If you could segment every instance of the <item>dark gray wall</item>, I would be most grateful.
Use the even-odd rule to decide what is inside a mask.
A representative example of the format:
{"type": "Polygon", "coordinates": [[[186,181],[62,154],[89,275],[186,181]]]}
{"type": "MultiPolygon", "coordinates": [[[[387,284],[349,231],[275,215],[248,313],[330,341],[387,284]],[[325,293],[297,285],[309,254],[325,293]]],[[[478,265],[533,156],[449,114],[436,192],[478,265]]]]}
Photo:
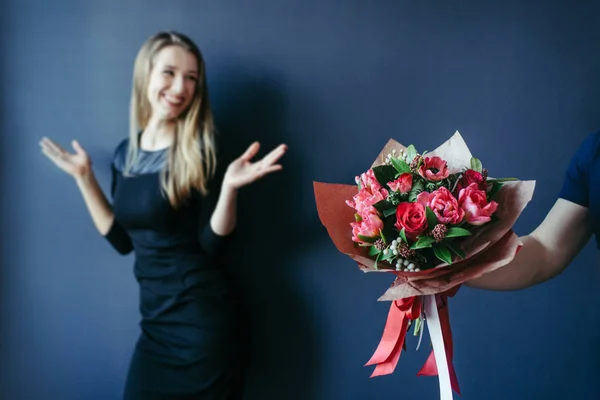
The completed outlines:
{"type": "MultiPolygon", "coordinates": [[[[127,135],[129,94],[133,60],[141,43],[158,29],[176,29],[191,35],[205,52],[214,109],[225,140],[225,159],[238,154],[255,138],[270,147],[284,141],[290,145],[283,172],[243,191],[240,209],[241,239],[230,270],[246,328],[240,337],[249,351],[248,399],[436,399],[437,379],[414,376],[428,355],[426,348],[415,354],[413,338],[394,375],[369,380],[371,369],[363,367],[379,341],[389,304],[375,301],[391,281],[389,277],[363,275],[350,260],[337,252],[317,219],[311,181],[349,182],[369,165],[389,137],[431,150],[458,130],[494,175],[538,180],[536,195],[515,227],[523,235],[537,226],[556,199],[569,158],[584,136],[600,127],[599,7],[567,2],[408,1],[172,1],[168,2],[42,1],[5,1],[2,6],[0,121],[1,213],[3,400],[118,400],[137,331],[137,287],[131,271],[133,257],[118,257],[94,229],[74,182],[58,171],[39,153],[37,141],[46,134],[66,145],[75,137],[91,152],[99,181],[107,188],[110,155],[119,140],[127,135]]],[[[465,399],[593,399],[600,393],[600,309],[597,296],[600,278],[595,249],[590,244],[563,275],[548,283],[522,292],[492,293],[464,288],[450,303],[456,353],[455,364],[465,399]]]]}

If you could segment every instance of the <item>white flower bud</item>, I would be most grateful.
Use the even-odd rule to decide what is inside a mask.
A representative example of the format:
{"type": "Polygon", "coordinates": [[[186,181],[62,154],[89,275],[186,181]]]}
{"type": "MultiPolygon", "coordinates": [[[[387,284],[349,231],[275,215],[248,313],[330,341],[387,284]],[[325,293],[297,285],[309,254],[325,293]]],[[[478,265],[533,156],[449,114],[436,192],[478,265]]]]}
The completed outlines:
{"type": "Polygon", "coordinates": [[[408,261],[410,260],[404,260],[403,264],[404,266],[408,266],[410,262],[408,261]]]}
{"type": "Polygon", "coordinates": [[[393,252],[393,255],[398,255],[398,251],[395,249],[391,252],[393,252]]]}
{"type": "Polygon", "coordinates": [[[384,255],[387,255],[388,253],[388,249],[384,249],[383,252],[384,255]]]}
{"type": "Polygon", "coordinates": [[[421,270],[418,268],[417,268],[413,271],[418,272],[421,270]]]}

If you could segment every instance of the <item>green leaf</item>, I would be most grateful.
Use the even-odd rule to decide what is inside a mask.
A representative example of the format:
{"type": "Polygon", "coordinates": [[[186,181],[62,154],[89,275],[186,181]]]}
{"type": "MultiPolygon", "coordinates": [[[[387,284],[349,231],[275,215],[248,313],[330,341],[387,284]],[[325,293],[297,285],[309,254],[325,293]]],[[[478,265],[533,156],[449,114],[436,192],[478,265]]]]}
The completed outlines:
{"type": "Polygon", "coordinates": [[[408,164],[403,160],[395,158],[392,158],[391,160],[394,167],[399,174],[405,173],[409,173],[411,172],[409,164],[408,164]]]}
{"type": "Polygon", "coordinates": [[[434,241],[436,240],[432,237],[428,236],[423,236],[418,239],[416,243],[414,243],[411,247],[411,249],[416,250],[416,249],[427,248],[432,247],[432,243],[436,242],[434,241]]]}
{"type": "Polygon", "coordinates": [[[425,190],[425,185],[422,180],[417,180],[417,181],[413,183],[413,186],[410,192],[409,191],[408,200],[410,202],[416,202],[416,199],[419,194],[425,190]]]}
{"type": "Polygon", "coordinates": [[[368,254],[370,255],[368,256],[374,256],[379,254],[380,252],[381,251],[374,246],[370,246],[368,254]]]}
{"type": "Polygon", "coordinates": [[[380,234],[381,238],[383,241],[383,242],[387,244],[388,243],[385,235],[384,234],[383,230],[380,230],[380,234]]]}
{"type": "Polygon", "coordinates": [[[503,182],[516,181],[520,180],[517,178],[490,178],[486,180],[489,182],[503,182]]]}
{"type": "Polygon", "coordinates": [[[382,255],[382,252],[379,252],[375,260],[373,268],[377,270],[378,268],[378,262],[379,262],[382,255]]]}
{"type": "Polygon", "coordinates": [[[383,261],[389,261],[395,257],[395,256],[392,251],[387,251],[389,252],[380,259],[383,261]]]}
{"type": "Polygon", "coordinates": [[[428,192],[432,192],[438,188],[438,184],[434,182],[428,182],[425,186],[425,187],[428,192]]]}
{"type": "Polygon", "coordinates": [[[438,221],[437,217],[431,208],[427,206],[426,209],[426,214],[428,225],[428,229],[430,230],[434,228],[438,223],[438,221]]]}
{"type": "Polygon", "coordinates": [[[405,153],[407,156],[407,162],[410,163],[414,159],[417,154],[416,148],[411,144],[406,149],[405,153]]]}
{"type": "Polygon", "coordinates": [[[362,222],[362,218],[359,213],[355,213],[355,222],[359,223],[362,222]]]}
{"type": "Polygon", "coordinates": [[[433,251],[436,257],[440,260],[450,265],[451,265],[452,261],[452,256],[449,249],[448,248],[441,246],[437,246],[433,248],[433,251]]]}
{"type": "Polygon", "coordinates": [[[455,244],[448,241],[444,241],[443,244],[455,254],[462,259],[466,258],[465,257],[465,254],[459,247],[455,246],[455,244]]]}
{"type": "Polygon", "coordinates": [[[448,238],[456,237],[471,236],[471,232],[469,230],[462,228],[457,227],[453,227],[448,230],[446,236],[448,238]]]}
{"type": "MultiPolygon", "coordinates": [[[[394,218],[384,218],[383,223],[384,221],[384,226],[382,230],[382,236],[384,236],[391,241],[391,239],[396,237],[397,235],[397,228],[393,225],[395,225],[396,219],[394,218]]],[[[389,244],[389,241],[385,242],[389,244]]]]}
{"type": "Polygon", "coordinates": [[[408,242],[405,232],[405,230],[403,227],[402,230],[400,232],[400,237],[405,243],[409,243],[408,242]]]}
{"type": "Polygon", "coordinates": [[[363,241],[365,242],[372,243],[373,243],[379,238],[375,237],[368,237],[358,234],[358,238],[363,241]]]}
{"type": "Polygon", "coordinates": [[[389,165],[381,165],[372,168],[375,176],[377,180],[382,186],[386,186],[388,182],[395,180],[396,170],[393,166],[389,165]]]}
{"type": "Polygon", "coordinates": [[[488,199],[488,200],[492,198],[498,193],[503,185],[501,182],[493,182],[492,188],[490,190],[487,195],[488,199]]]}
{"type": "Polygon", "coordinates": [[[419,317],[415,320],[414,335],[415,336],[417,336],[418,335],[421,328],[422,323],[421,322],[421,317],[419,317]]]}
{"type": "Polygon", "coordinates": [[[428,151],[424,151],[422,155],[421,153],[421,159],[420,157],[418,164],[417,162],[416,170],[418,171],[423,163],[424,163],[425,159],[425,157],[424,157],[427,152],[428,151]]]}
{"type": "Polygon", "coordinates": [[[408,194],[402,194],[398,192],[390,191],[387,199],[388,203],[393,204],[391,205],[396,206],[401,202],[402,202],[406,200],[408,196],[408,194]]]}
{"type": "Polygon", "coordinates": [[[373,205],[373,206],[376,210],[380,212],[384,212],[387,209],[394,207],[393,204],[392,204],[386,200],[381,200],[373,205]]]}
{"type": "Polygon", "coordinates": [[[388,217],[395,214],[396,212],[396,207],[394,207],[383,211],[383,214],[386,219],[388,217]]]}
{"type": "Polygon", "coordinates": [[[471,167],[471,169],[481,173],[482,171],[482,164],[480,160],[474,157],[472,157],[470,161],[471,167]]]}

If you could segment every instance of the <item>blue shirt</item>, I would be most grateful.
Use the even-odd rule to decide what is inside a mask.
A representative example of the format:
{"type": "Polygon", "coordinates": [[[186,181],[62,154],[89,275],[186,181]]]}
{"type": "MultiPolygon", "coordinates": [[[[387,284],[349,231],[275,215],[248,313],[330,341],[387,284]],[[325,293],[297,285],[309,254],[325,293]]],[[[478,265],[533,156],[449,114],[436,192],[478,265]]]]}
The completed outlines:
{"type": "Polygon", "coordinates": [[[592,225],[597,247],[600,248],[600,155],[599,151],[600,139],[600,131],[587,136],[581,144],[573,156],[568,166],[559,197],[587,208],[589,208],[592,225]]]}

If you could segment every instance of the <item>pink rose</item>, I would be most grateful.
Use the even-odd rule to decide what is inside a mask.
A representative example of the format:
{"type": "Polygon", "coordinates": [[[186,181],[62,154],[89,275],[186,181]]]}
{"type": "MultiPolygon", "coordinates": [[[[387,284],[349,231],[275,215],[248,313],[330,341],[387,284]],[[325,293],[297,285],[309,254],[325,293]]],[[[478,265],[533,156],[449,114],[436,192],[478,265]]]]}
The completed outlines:
{"type": "Polygon", "coordinates": [[[448,177],[449,176],[449,172],[447,164],[444,160],[439,157],[436,156],[432,157],[424,157],[423,161],[418,171],[421,176],[426,179],[430,181],[439,181],[448,177]]]}
{"type": "Polygon", "coordinates": [[[417,202],[421,203],[425,202],[428,207],[432,209],[437,218],[439,223],[446,224],[459,224],[463,219],[465,212],[459,205],[457,200],[446,187],[441,187],[431,193],[423,192],[417,196],[417,202]],[[424,193],[428,193],[425,196],[424,193]]]}
{"type": "Polygon", "coordinates": [[[412,188],[413,181],[411,173],[403,173],[394,181],[388,183],[389,188],[393,191],[397,192],[398,191],[403,194],[408,193],[412,188]]]}
{"type": "Polygon", "coordinates": [[[369,188],[363,188],[354,196],[352,201],[347,200],[346,204],[355,209],[358,213],[362,213],[364,209],[368,208],[372,206],[380,201],[387,199],[388,195],[388,191],[385,189],[373,190],[373,191],[369,188]]]}
{"type": "Polygon", "coordinates": [[[487,202],[486,191],[478,189],[478,184],[474,182],[460,191],[458,201],[460,206],[465,212],[465,220],[472,225],[481,225],[490,221],[490,217],[497,209],[498,205],[495,201],[487,202]]]}
{"type": "Polygon", "coordinates": [[[401,202],[397,207],[396,212],[396,218],[397,220],[395,226],[398,230],[404,229],[407,239],[414,241],[418,235],[424,232],[427,227],[427,221],[425,207],[419,203],[401,202]]]}
{"type": "Polygon", "coordinates": [[[477,183],[478,189],[482,190],[486,190],[486,184],[482,174],[476,171],[471,169],[467,169],[462,175],[457,184],[455,191],[455,193],[459,193],[462,189],[468,186],[472,183],[477,183]]]}
{"type": "Polygon", "coordinates": [[[352,241],[360,243],[365,243],[365,241],[359,238],[359,235],[370,238],[375,238],[380,236],[384,225],[377,211],[374,207],[370,207],[364,209],[360,215],[362,219],[360,222],[353,222],[350,224],[352,228],[352,241]]]}

